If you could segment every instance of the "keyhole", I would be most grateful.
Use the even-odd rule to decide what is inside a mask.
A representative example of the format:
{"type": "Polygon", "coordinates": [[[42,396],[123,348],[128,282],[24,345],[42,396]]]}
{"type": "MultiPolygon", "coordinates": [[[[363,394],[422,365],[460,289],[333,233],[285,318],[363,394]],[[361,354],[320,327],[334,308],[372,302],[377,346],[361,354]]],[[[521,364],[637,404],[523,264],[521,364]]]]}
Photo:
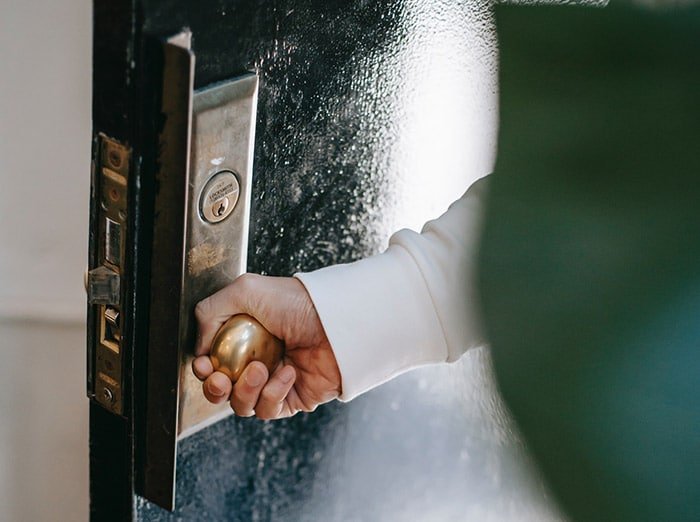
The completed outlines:
{"type": "Polygon", "coordinates": [[[200,216],[207,222],[212,224],[221,222],[227,218],[233,211],[237,202],[239,194],[240,186],[234,173],[225,170],[218,173],[209,180],[202,191],[200,198],[200,216]]]}
{"type": "Polygon", "coordinates": [[[213,219],[220,220],[224,219],[229,211],[230,202],[228,198],[224,196],[224,198],[214,203],[211,208],[211,216],[213,219]]]}

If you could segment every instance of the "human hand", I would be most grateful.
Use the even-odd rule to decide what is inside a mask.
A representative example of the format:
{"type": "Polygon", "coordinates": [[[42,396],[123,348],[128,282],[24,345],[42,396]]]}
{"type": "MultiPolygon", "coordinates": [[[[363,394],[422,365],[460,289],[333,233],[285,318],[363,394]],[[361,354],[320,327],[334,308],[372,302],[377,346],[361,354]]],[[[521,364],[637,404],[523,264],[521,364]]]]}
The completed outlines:
{"type": "Polygon", "coordinates": [[[195,309],[198,331],[195,353],[198,357],[193,362],[193,372],[203,383],[204,396],[214,404],[230,399],[231,406],[237,415],[246,417],[254,415],[262,419],[275,419],[289,417],[300,411],[311,412],[318,406],[339,396],[341,391],[340,374],[336,360],[311,299],[299,280],[287,277],[269,277],[245,273],[227,287],[198,303],[195,309]],[[285,358],[270,376],[264,364],[256,361],[249,364],[235,384],[224,374],[214,370],[208,354],[216,332],[232,316],[241,313],[252,315],[271,333],[285,342],[285,358]]]}

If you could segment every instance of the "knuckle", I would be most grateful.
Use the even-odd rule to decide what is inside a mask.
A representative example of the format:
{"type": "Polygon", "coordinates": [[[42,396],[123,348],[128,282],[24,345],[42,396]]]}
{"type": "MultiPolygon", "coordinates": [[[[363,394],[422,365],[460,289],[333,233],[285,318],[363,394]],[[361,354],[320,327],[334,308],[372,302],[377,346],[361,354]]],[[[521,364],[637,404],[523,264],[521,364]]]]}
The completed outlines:
{"type": "Polygon", "coordinates": [[[250,300],[251,297],[259,293],[261,288],[260,284],[264,277],[258,274],[246,273],[240,276],[234,281],[233,286],[235,293],[239,295],[239,299],[244,303],[250,300]]]}
{"type": "Polygon", "coordinates": [[[305,413],[312,413],[317,409],[318,405],[316,404],[311,404],[309,405],[305,405],[303,409],[301,410],[305,413]]]}
{"type": "Polygon", "coordinates": [[[239,382],[234,385],[231,397],[231,403],[236,411],[243,411],[251,415],[257,401],[257,397],[255,389],[249,387],[245,384],[239,382]]]}
{"type": "Polygon", "coordinates": [[[198,302],[195,307],[194,313],[197,320],[201,322],[205,321],[209,317],[211,310],[211,299],[207,298],[198,302]]]}
{"type": "Polygon", "coordinates": [[[319,403],[313,399],[309,397],[305,397],[301,399],[301,411],[308,413],[314,412],[318,406],[319,403]]]}
{"type": "Polygon", "coordinates": [[[235,281],[236,286],[238,286],[241,291],[250,291],[252,286],[254,286],[255,279],[255,275],[249,273],[245,273],[238,277],[235,281]]]}
{"type": "Polygon", "coordinates": [[[272,412],[265,408],[259,408],[259,412],[257,409],[255,415],[262,420],[271,420],[275,418],[275,416],[272,412]]]}
{"type": "Polygon", "coordinates": [[[261,395],[261,400],[272,403],[278,402],[282,399],[278,396],[280,395],[278,390],[271,386],[267,386],[262,389],[261,395]]]}
{"type": "Polygon", "coordinates": [[[231,401],[230,406],[234,413],[235,414],[240,417],[250,417],[255,414],[251,408],[247,408],[240,404],[236,404],[236,401],[231,401]]]}

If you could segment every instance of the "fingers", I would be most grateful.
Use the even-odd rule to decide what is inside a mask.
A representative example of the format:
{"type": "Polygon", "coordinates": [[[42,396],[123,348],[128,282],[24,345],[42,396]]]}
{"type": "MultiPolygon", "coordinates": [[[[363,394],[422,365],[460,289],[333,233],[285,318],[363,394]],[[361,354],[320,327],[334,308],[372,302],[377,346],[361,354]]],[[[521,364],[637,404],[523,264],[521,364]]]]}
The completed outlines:
{"type": "Polygon", "coordinates": [[[268,378],[268,371],[264,364],[254,361],[247,366],[240,378],[233,387],[233,392],[230,403],[236,414],[243,417],[249,417],[255,414],[255,408],[263,388],[268,378]]]}
{"type": "Polygon", "coordinates": [[[259,418],[268,420],[292,416],[297,411],[291,411],[286,401],[287,396],[293,388],[296,377],[295,369],[290,366],[280,366],[268,381],[268,370],[260,363],[255,362],[250,364],[234,387],[231,399],[231,405],[238,416],[249,417],[255,415],[259,418]]]}
{"type": "Polygon", "coordinates": [[[288,407],[286,399],[295,382],[296,374],[295,369],[291,366],[279,366],[262,390],[257,404],[255,407],[255,414],[262,419],[276,419],[289,416],[293,414],[288,407]]]}
{"type": "Polygon", "coordinates": [[[215,405],[228,399],[232,389],[232,384],[229,378],[223,373],[214,371],[211,361],[208,356],[202,356],[193,360],[192,365],[193,372],[197,378],[203,381],[203,392],[206,398],[215,405]]]}
{"type": "Polygon", "coordinates": [[[203,391],[205,396],[211,403],[218,404],[226,400],[230,396],[232,389],[232,382],[226,375],[220,372],[214,372],[203,382],[203,391]]]}
{"type": "Polygon", "coordinates": [[[203,381],[213,373],[214,373],[214,369],[211,360],[208,356],[201,356],[194,359],[192,363],[193,372],[197,378],[203,381]]]}
{"type": "Polygon", "coordinates": [[[261,419],[269,420],[291,416],[302,408],[291,409],[290,403],[299,401],[288,401],[287,398],[293,396],[293,389],[296,378],[296,370],[291,366],[279,366],[268,381],[268,370],[261,362],[253,362],[246,369],[238,382],[234,385],[226,375],[220,372],[214,372],[210,359],[206,356],[196,358],[193,362],[193,370],[196,376],[204,381],[203,386],[203,392],[208,401],[214,404],[218,404],[230,398],[231,406],[237,415],[244,417],[249,417],[255,415],[261,419]]]}

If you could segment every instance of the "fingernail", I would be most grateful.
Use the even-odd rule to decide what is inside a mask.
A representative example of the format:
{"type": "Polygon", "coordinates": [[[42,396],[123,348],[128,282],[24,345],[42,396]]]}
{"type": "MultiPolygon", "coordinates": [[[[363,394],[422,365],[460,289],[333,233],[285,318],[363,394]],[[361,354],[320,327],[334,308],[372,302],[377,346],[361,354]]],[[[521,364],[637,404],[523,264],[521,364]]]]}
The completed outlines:
{"type": "Polygon", "coordinates": [[[293,379],[294,375],[294,371],[289,367],[283,369],[280,373],[280,379],[281,379],[283,383],[287,384],[293,379]]]}
{"type": "Polygon", "coordinates": [[[214,384],[213,383],[209,383],[208,385],[208,389],[211,394],[215,396],[220,396],[224,395],[224,391],[214,384]]]}
{"type": "Polygon", "coordinates": [[[262,372],[252,367],[251,370],[247,372],[245,379],[247,384],[252,387],[256,387],[262,384],[264,380],[264,376],[262,372]]]}

